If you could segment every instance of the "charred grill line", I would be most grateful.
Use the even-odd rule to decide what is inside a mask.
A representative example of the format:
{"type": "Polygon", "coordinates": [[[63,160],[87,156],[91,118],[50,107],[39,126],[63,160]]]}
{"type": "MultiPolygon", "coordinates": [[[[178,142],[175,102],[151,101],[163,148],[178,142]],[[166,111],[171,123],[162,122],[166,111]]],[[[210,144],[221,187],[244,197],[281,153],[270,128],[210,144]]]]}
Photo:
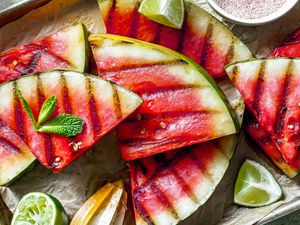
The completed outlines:
{"type": "MultiPolygon", "coordinates": [[[[52,140],[50,135],[45,133],[43,133],[42,136],[44,140],[45,152],[45,154],[48,166],[51,168],[54,162],[54,152],[52,140]]],[[[45,97],[43,89],[43,85],[41,80],[39,76],[37,76],[37,91],[38,103],[40,110],[45,100],[45,97]]]]}
{"type": "Polygon", "coordinates": [[[257,81],[255,89],[254,96],[253,108],[255,111],[256,115],[259,121],[260,115],[260,106],[262,94],[264,83],[265,69],[266,65],[266,61],[262,61],[260,67],[257,81]]]}
{"type": "Polygon", "coordinates": [[[149,225],[155,225],[151,219],[151,217],[149,213],[139,200],[140,198],[139,194],[135,193],[133,193],[133,197],[134,201],[133,200],[134,206],[135,209],[145,222],[149,225]]]}
{"type": "Polygon", "coordinates": [[[118,91],[117,86],[115,84],[111,83],[113,91],[113,96],[114,104],[115,112],[117,120],[120,120],[122,117],[122,113],[120,103],[118,91]]]}
{"type": "Polygon", "coordinates": [[[107,23],[106,27],[107,25],[107,32],[110,33],[114,33],[113,29],[113,25],[114,13],[116,9],[116,4],[117,0],[113,0],[112,3],[112,5],[108,13],[107,23]]]}
{"type": "Polygon", "coordinates": [[[152,43],[158,44],[160,41],[160,37],[161,29],[164,27],[162,25],[158,24],[157,33],[156,31],[156,36],[152,43]]]}
{"type": "Polygon", "coordinates": [[[233,37],[229,48],[228,49],[226,56],[226,58],[225,65],[231,62],[235,54],[235,40],[233,37]]]}
{"type": "Polygon", "coordinates": [[[72,112],[72,108],[67,85],[66,79],[62,71],[60,78],[60,84],[62,88],[63,96],[64,107],[65,111],[67,114],[71,114],[72,112]]]}
{"type": "Polygon", "coordinates": [[[178,43],[177,50],[178,52],[182,52],[184,45],[185,36],[187,27],[187,18],[186,18],[187,16],[185,15],[184,23],[181,30],[180,31],[180,38],[178,43]]]}
{"type": "Polygon", "coordinates": [[[152,190],[155,195],[160,201],[171,213],[176,220],[179,220],[180,217],[179,216],[176,211],[176,210],[166,196],[154,182],[153,181],[150,185],[151,190],[152,190]]]}
{"type": "Polygon", "coordinates": [[[280,95],[281,99],[279,100],[281,103],[281,104],[277,110],[277,115],[278,115],[275,121],[275,130],[277,134],[280,134],[282,132],[284,124],[285,117],[287,110],[287,98],[289,93],[290,85],[291,81],[292,71],[294,67],[294,63],[291,59],[288,65],[287,71],[284,82],[284,87],[283,91],[280,95]]]}
{"type": "MultiPolygon", "coordinates": [[[[6,150],[12,152],[16,154],[20,152],[20,149],[18,147],[8,140],[1,137],[0,138],[0,146],[4,148],[6,150]]],[[[3,123],[2,121],[0,122],[1,124],[0,126],[2,127],[2,123],[3,123]]]]}
{"type": "Polygon", "coordinates": [[[35,72],[35,71],[37,64],[39,61],[43,52],[42,50],[37,50],[33,55],[28,65],[29,66],[21,65],[23,64],[18,64],[15,68],[17,71],[21,73],[21,75],[25,75],[35,72]]]}
{"type": "Polygon", "coordinates": [[[220,153],[224,156],[225,159],[229,161],[229,159],[226,153],[225,154],[225,149],[224,148],[220,143],[219,141],[215,140],[213,141],[212,142],[212,143],[215,147],[216,148],[218,149],[220,153]]]}
{"type": "Polygon", "coordinates": [[[207,28],[205,36],[204,45],[202,49],[200,62],[199,64],[204,66],[205,67],[208,55],[208,52],[210,48],[210,43],[213,31],[213,25],[211,20],[210,20],[207,28]]]}
{"type": "Polygon", "coordinates": [[[239,71],[237,66],[235,65],[233,68],[232,72],[232,76],[231,79],[233,84],[235,84],[237,79],[238,74],[239,76],[239,71]]]}
{"type": "Polygon", "coordinates": [[[207,168],[203,165],[203,161],[202,163],[197,156],[194,151],[196,150],[191,150],[189,155],[188,156],[189,158],[193,160],[203,175],[208,179],[211,184],[215,184],[214,183],[213,179],[210,173],[208,173],[207,168]]]}
{"type": "Polygon", "coordinates": [[[90,112],[92,123],[93,128],[94,132],[94,136],[96,136],[100,134],[101,130],[101,125],[100,120],[97,113],[97,109],[95,101],[94,90],[93,92],[92,82],[90,78],[88,77],[86,77],[86,89],[88,93],[89,110],[90,112]]]}
{"type": "MultiPolygon", "coordinates": [[[[122,71],[122,72],[135,70],[142,69],[149,69],[155,67],[167,66],[171,65],[182,64],[181,60],[177,59],[177,60],[161,62],[149,63],[141,64],[127,65],[129,66],[122,65],[124,66],[109,68],[111,69],[107,70],[100,71],[104,74],[106,74],[103,76],[107,76],[107,74],[113,73],[116,73],[122,71]]],[[[184,63],[186,63],[185,61],[184,63]]]]}
{"type": "Polygon", "coordinates": [[[130,30],[131,28],[130,33],[130,37],[135,38],[137,35],[139,24],[139,17],[140,13],[138,11],[138,6],[139,6],[138,2],[137,2],[133,11],[132,18],[131,17],[132,22],[131,20],[130,30]]]}
{"type": "Polygon", "coordinates": [[[21,103],[18,97],[16,91],[17,83],[15,80],[13,83],[14,102],[15,111],[14,112],[14,118],[16,127],[16,131],[19,136],[27,143],[24,130],[24,126],[22,118],[22,112],[21,103]]]}

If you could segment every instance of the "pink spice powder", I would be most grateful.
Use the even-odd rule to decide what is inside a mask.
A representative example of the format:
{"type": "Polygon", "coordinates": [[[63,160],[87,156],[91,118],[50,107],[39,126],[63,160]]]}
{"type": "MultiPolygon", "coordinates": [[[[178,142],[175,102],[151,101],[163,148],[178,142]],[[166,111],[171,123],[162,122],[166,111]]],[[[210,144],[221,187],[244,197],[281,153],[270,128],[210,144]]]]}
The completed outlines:
{"type": "Polygon", "coordinates": [[[216,3],[228,13],[236,17],[246,19],[256,19],[260,18],[265,17],[273,13],[279,9],[285,4],[287,0],[216,0],[216,3]]]}

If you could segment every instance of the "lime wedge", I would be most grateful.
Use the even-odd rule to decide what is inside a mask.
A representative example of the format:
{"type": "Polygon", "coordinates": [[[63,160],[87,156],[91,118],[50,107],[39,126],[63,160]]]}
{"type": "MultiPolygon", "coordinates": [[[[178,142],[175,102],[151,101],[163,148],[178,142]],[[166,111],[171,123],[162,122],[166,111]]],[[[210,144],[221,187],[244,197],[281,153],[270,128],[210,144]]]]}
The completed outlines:
{"type": "Polygon", "coordinates": [[[13,219],[11,225],[68,225],[68,219],[64,209],[60,202],[55,198],[47,194],[38,192],[33,192],[24,196],[19,203],[14,214],[13,219]]]}
{"type": "Polygon", "coordinates": [[[180,29],[182,26],[184,19],[184,5],[183,0],[143,0],[143,1],[140,6],[138,11],[145,16],[150,19],[164,25],[174,28],[180,29]]]}
{"type": "Polygon", "coordinates": [[[279,185],[276,181],[272,175],[265,167],[254,161],[250,160],[246,160],[242,166],[239,172],[235,186],[234,193],[234,202],[239,205],[251,207],[259,207],[268,205],[273,203],[279,200],[282,196],[282,191],[279,185]]]}

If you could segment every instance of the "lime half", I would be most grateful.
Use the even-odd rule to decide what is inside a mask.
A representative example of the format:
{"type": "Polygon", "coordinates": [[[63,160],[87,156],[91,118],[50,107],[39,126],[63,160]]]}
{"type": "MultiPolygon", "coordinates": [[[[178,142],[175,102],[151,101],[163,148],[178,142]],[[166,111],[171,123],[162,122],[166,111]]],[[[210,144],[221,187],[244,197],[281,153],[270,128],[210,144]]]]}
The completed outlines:
{"type": "Polygon", "coordinates": [[[251,207],[259,207],[268,205],[273,203],[279,200],[282,196],[282,191],[279,185],[276,181],[272,175],[265,167],[254,161],[250,160],[246,160],[242,166],[239,172],[235,186],[234,193],[234,202],[239,205],[251,207]]]}
{"type": "Polygon", "coordinates": [[[33,192],[24,196],[19,203],[14,214],[13,219],[11,225],[68,225],[68,219],[61,203],[55,198],[47,194],[38,192],[33,192]]]}
{"type": "Polygon", "coordinates": [[[183,0],[143,0],[139,8],[139,12],[148,18],[161,24],[174,28],[180,29],[182,26],[184,19],[184,5],[183,0]]]}

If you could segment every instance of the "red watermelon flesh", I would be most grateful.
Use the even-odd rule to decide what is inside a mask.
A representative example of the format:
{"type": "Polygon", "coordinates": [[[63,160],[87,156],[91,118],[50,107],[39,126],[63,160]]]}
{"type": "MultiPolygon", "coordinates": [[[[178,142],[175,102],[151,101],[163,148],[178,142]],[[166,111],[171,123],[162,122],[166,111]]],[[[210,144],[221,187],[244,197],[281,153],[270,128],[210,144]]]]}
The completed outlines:
{"type": "Polygon", "coordinates": [[[245,130],[249,135],[253,141],[255,141],[262,150],[270,157],[274,164],[278,166],[285,174],[292,178],[298,174],[298,171],[300,167],[300,163],[299,160],[294,161],[296,162],[291,163],[287,163],[282,156],[280,149],[274,144],[274,140],[272,136],[260,126],[255,118],[249,113],[249,115],[245,116],[244,126],[243,127],[245,130]]]}
{"type": "Polygon", "coordinates": [[[81,24],[64,29],[45,37],[36,40],[29,44],[20,46],[0,54],[0,83],[12,80],[22,75],[23,75],[57,69],[69,69],[84,72],[87,66],[88,54],[88,50],[86,47],[86,34],[85,27],[81,24]]]}
{"type": "Polygon", "coordinates": [[[237,142],[237,137],[233,135],[220,139],[196,145],[178,150],[168,152],[130,162],[130,172],[133,202],[134,206],[136,222],[137,225],[151,224],[160,225],[167,225],[176,224],[190,215],[207,201],[224,175],[228,166],[237,142]]]}
{"type": "Polygon", "coordinates": [[[162,45],[182,53],[189,57],[203,67],[215,78],[222,76],[226,74],[223,68],[226,64],[235,62],[241,60],[252,58],[252,55],[248,48],[222,23],[213,17],[207,12],[200,7],[188,1],[185,1],[185,21],[182,29],[175,29],[159,24],[148,19],[137,11],[141,0],[98,0],[103,19],[106,25],[108,33],[126,36],[162,45]]]}
{"type": "Polygon", "coordinates": [[[231,79],[245,100],[246,104],[255,116],[261,126],[276,139],[276,144],[281,151],[285,159],[288,163],[292,163],[298,158],[300,145],[300,134],[299,130],[300,116],[300,109],[299,105],[300,99],[300,59],[273,58],[275,59],[259,59],[250,61],[246,61],[230,65],[226,69],[231,79]]]}
{"type": "Polygon", "coordinates": [[[47,168],[51,169],[55,172],[59,172],[72,161],[83,153],[104,135],[116,126],[137,108],[143,101],[133,93],[110,82],[94,76],[77,72],[59,71],[53,71],[21,77],[15,81],[9,82],[0,86],[0,119],[4,122],[22,138],[39,161],[47,168]],[[85,122],[82,133],[73,138],[67,138],[62,136],[35,132],[31,121],[23,106],[20,102],[16,94],[16,85],[20,89],[25,99],[31,108],[36,119],[40,109],[44,100],[52,96],[57,96],[57,106],[53,116],[58,114],[69,113],[82,118],[85,122]]]}
{"type": "Polygon", "coordinates": [[[98,69],[99,76],[108,79],[137,93],[144,100],[144,104],[127,120],[118,126],[117,130],[123,157],[127,160],[132,160],[171,150],[188,145],[194,144],[232,134],[237,131],[234,124],[238,124],[234,113],[228,105],[222,92],[206,72],[201,68],[197,66],[190,60],[180,54],[163,47],[119,36],[102,34],[91,36],[90,41],[98,69]]]}
{"type": "Polygon", "coordinates": [[[296,44],[300,42],[300,28],[299,28],[285,38],[282,45],[284,46],[294,44],[296,44]]]}

